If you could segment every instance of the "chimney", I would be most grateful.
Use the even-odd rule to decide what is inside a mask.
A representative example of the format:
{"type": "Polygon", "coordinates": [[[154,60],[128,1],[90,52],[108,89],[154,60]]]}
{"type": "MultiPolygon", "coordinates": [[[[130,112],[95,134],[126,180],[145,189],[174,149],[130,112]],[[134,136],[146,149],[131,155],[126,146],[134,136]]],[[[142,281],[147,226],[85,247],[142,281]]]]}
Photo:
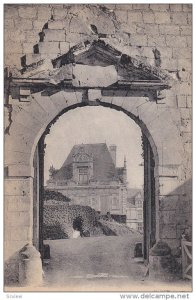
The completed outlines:
{"type": "Polygon", "coordinates": [[[116,168],[116,150],[117,146],[115,145],[110,145],[109,147],[109,151],[115,166],[116,168]]]}

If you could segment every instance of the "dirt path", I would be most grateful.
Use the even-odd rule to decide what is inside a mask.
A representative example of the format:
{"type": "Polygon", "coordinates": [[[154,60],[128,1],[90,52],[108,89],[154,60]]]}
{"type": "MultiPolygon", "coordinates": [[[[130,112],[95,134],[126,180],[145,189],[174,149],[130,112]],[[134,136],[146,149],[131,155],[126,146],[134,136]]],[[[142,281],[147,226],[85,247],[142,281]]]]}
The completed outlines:
{"type": "Polygon", "coordinates": [[[139,241],[138,238],[132,238],[129,236],[117,237],[119,236],[113,236],[111,237],[93,237],[64,240],[46,241],[44,242],[50,245],[51,256],[50,263],[44,267],[45,275],[45,281],[50,285],[63,285],[72,279],[73,280],[89,280],[93,281],[102,280],[116,280],[118,279],[126,281],[129,279],[134,280],[142,280],[144,272],[144,268],[143,264],[135,262],[133,258],[134,254],[134,244],[139,241]]]}

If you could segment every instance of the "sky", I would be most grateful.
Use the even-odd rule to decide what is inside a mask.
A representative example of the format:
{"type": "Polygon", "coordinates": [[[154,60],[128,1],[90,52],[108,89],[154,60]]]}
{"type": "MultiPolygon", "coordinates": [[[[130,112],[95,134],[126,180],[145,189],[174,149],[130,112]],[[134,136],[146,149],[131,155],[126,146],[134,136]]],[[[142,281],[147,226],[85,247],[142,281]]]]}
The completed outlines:
{"type": "Polygon", "coordinates": [[[52,164],[57,170],[62,166],[72,148],[76,144],[102,143],[106,142],[107,146],[114,144],[117,146],[117,150],[116,163],[117,167],[122,167],[124,164],[124,156],[126,156],[127,164],[127,178],[129,187],[136,188],[142,188],[143,184],[143,163],[141,143],[141,132],[140,128],[132,119],[122,112],[120,112],[110,108],[98,107],[94,107],[86,106],[88,107],[77,108],[63,114],[51,127],[50,132],[45,139],[46,146],[45,153],[45,169],[44,173],[45,177],[45,183],[49,176],[48,170],[52,164]]]}

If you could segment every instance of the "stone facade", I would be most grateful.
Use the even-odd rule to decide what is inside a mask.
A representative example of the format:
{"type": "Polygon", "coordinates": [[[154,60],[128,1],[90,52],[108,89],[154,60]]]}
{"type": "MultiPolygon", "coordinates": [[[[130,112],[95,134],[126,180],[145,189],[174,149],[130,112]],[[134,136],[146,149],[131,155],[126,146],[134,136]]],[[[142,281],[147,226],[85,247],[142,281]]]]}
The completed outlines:
{"type": "MultiPolygon", "coordinates": [[[[101,105],[123,111],[136,121],[148,139],[153,152],[155,163],[156,229],[156,238],[168,243],[171,248],[179,247],[181,235],[187,227],[191,227],[192,198],[191,189],[192,163],[191,153],[192,145],[192,61],[192,4],[167,4],[85,5],[13,5],[5,5],[5,46],[5,66],[8,72],[5,83],[5,165],[6,169],[5,188],[5,261],[10,260],[27,242],[32,240],[33,224],[33,183],[34,177],[33,158],[37,144],[49,123],[53,121],[59,114],[73,108],[83,105],[101,105]],[[48,93],[43,97],[39,91],[33,94],[33,89],[25,88],[24,78],[44,77],[44,71],[53,72],[53,83],[59,80],[61,73],[55,78],[53,66],[60,61],[57,58],[79,43],[87,41],[101,41],[110,46],[107,51],[115,52],[111,56],[110,65],[115,65],[120,57],[124,59],[129,57],[134,69],[140,70],[136,74],[142,74],[141,78],[149,78],[149,74],[158,75],[159,82],[168,77],[168,82],[153,94],[151,88],[151,94],[139,91],[135,93],[131,90],[111,91],[90,90],[88,95],[91,100],[87,100],[86,90],[76,88],[72,91],[65,89],[59,90],[55,93],[48,93]],[[23,85],[17,84],[17,78],[23,77],[23,85]]],[[[105,81],[114,81],[116,74],[109,69],[105,81]]],[[[99,51],[96,49],[95,65],[100,61],[99,51]]],[[[126,71],[127,81],[131,78],[131,72],[126,71]]],[[[92,74],[97,74],[99,68],[94,66],[95,70],[92,74]]],[[[79,61],[86,58],[77,56],[79,61]]],[[[69,79],[66,70],[67,83],[69,79]]],[[[103,60],[105,55],[100,55],[103,60]]],[[[84,78],[85,83],[89,78],[84,78]]]]}
{"type": "Polygon", "coordinates": [[[103,143],[101,144],[89,144],[75,145],[72,149],[62,167],[58,170],[52,169],[50,167],[50,178],[47,183],[47,189],[49,189],[60,192],[64,195],[71,199],[71,204],[75,204],[85,206],[89,206],[104,215],[108,212],[112,214],[122,215],[126,215],[127,189],[127,174],[126,165],[121,168],[116,168],[116,145],[111,145],[108,149],[107,144],[103,143]]]}
{"type": "Polygon", "coordinates": [[[126,208],[127,224],[130,228],[137,230],[143,233],[144,222],[143,221],[143,203],[144,199],[143,195],[143,191],[138,189],[128,189],[127,202],[126,208]]]}

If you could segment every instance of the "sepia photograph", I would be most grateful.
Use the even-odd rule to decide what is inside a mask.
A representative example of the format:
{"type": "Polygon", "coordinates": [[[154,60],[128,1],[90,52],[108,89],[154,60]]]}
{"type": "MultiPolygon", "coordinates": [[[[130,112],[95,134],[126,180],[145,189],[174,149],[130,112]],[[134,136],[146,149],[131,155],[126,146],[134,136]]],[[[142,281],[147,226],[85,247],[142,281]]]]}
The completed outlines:
{"type": "Polygon", "coordinates": [[[192,4],[184,3],[131,3],[98,3],[72,4],[64,3],[4,4],[4,203],[4,243],[3,247],[4,292],[192,292],[192,4]]]}

